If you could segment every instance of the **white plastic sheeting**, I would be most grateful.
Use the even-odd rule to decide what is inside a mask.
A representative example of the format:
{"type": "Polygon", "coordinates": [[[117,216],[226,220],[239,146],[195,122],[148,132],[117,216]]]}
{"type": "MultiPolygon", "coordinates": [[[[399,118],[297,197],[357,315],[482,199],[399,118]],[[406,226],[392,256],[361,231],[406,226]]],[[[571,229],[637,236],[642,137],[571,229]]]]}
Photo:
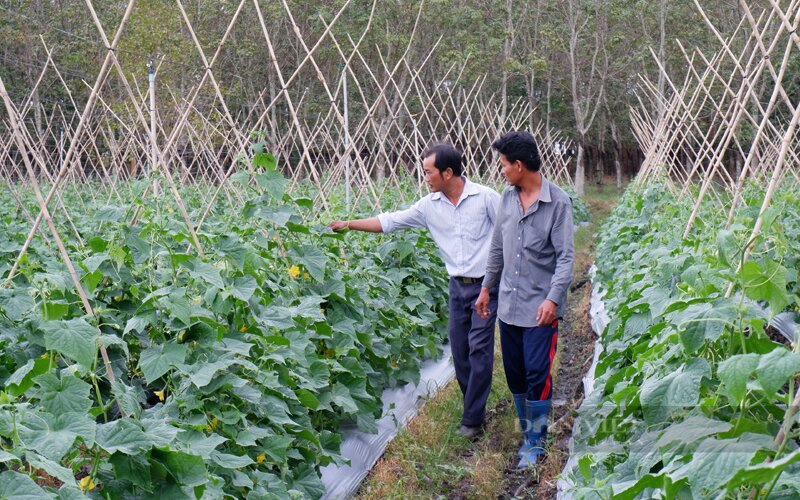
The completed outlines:
{"type": "MultiPolygon", "coordinates": [[[[593,286],[590,307],[590,316],[592,329],[598,338],[595,342],[594,354],[592,364],[583,379],[584,389],[584,399],[593,392],[595,379],[594,374],[603,348],[599,340],[610,320],[602,299],[606,293],[598,284],[594,283],[594,277],[597,269],[593,265],[588,274],[593,282],[593,286]]],[[[573,496],[566,491],[574,485],[569,476],[577,464],[577,458],[574,453],[574,441],[571,436],[568,445],[570,456],[557,482],[557,500],[571,500],[573,496]]],[[[578,429],[580,419],[576,418],[573,424],[573,429],[578,429]]]]}
{"type": "Polygon", "coordinates": [[[351,461],[350,465],[337,466],[333,463],[321,469],[321,479],[326,488],[326,493],[322,499],[346,499],[352,496],[391,440],[396,436],[399,426],[404,426],[413,418],[424,401],[431,397],[455,377],[449,345],[443,345],[444,355],[438,360],[427,360],[422,364],[419,385],[410,383],[398,388],[384,390],[382,395],[383,407],[383,416],[376,422],[378,431],[375,435],[358,431],[355,426],[342,428],[343,438],[341,449],[342,456],[351,461]]]}

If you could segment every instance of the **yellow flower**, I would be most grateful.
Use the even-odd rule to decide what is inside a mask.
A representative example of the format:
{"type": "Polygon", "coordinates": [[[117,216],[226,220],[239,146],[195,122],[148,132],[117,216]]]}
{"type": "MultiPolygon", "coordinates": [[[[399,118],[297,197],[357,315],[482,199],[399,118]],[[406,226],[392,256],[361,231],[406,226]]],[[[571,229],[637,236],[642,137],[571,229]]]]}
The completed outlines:
{"type": "Polygon", "coordinates": [[[292,278],[296,278],[300,273],[300,269],[297,265],[292,265],[289,269],[288,273],[292,278]]]}
{"type": "Polygon", "coordinates": [[[199,304],[201,300],[200,297],[195,297],[194,296],[193,301],[195,304],[199,304]]]}
{"type": "Polygon", "coordinates": [[[94,482],[92,480],[90,476],[85,476],[80,480],[79,485],[80,490],[85,492],[94,489],[96,486],[94,482]]]}
{"type": "Polygon", "coordinates": [[[247,332],[247,328],[248,328],[246,324],[245,324],[240,328],[240,332],[245,333],[243,332],[247,332]]]}
{"type": "Polygon", "coordinates": [[[266,454],[262,453],[258,455],[256,459],[258,463],[263,463],[265,459],[265,455],[266,454]]]}
{"type": "Polygon", "coordinates": [[[306,279],[306,280],[310,279],[310,274],[307,272],[306,271],[303,275],[304,279],[306,279]]]}
{"type": "Polygon", "coordinates": [[[160,401],[164,401],[165,397],[165,391],[163,390],[161,391],[155,391],[154,394],[158,397],[160,401]]]}
{"type": "Polygon", "coordinates": [[[42,359],[47,359],[49,358],[49,354],[50,353],[46,352],[44,353],[39,357],[42,359]]]}
{"type": "Polygon", "coordinates": [[[392,361],[391,364],[392,367],[397,367],[399,365],[399,361],[392,361]]]}

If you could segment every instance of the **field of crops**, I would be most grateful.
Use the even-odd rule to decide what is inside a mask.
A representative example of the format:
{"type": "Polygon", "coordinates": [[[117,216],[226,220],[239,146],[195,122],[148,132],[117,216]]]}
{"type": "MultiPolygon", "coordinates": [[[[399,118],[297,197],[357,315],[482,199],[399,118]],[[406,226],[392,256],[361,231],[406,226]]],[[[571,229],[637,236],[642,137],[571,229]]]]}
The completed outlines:
{"type": "Polygon", "coordinates": [[[763,232],[753,241],[748,241],[764,197],[763,189],[751,185],[743,193],[749,208],[740,208],[730,229],[724,229],[728,211],[717,202],[705,202],[688,239],[682,237],[692,206],[685,197],[682,202],[663,185],[631,188],[603,229],[597,255],[597,281],[606,294],[603,299],[611,319],[601,339],[603,350],[596,372],[595,390],[583,401],[574,437],[577,466],[571,473],[574,498],[797,498],[800,494],[800,450],[795,416],[790,407],[796,400],[800,358],[796,314],[800,301],[800,195],[796,188],[780,190],[764,216],[763,232]],[[746,245],[755,244],[755,251],[737,273],[746,245]]]}
{"type": "MultiPolygon", "coordinates": [[[[53,210],[96,316],[87,316],[49,232],[40,230],[11,285],[0,290],[0,456],[0,497],[5,498],[101,498],[216,498],[226,495],[257,498],[318,497],[323,493],[317,467],[341,460],[339,424],[347,419],[369,432],[382,407],[378,398],[383,388],[416,380],[422,359],[437,356],[446,331],[446,276],[434,246],[424,233],[406,232],[388,237],[333,233],[312,215],[317,213],[310,199],[285,195],[286,182],[274,170],[251,182],[241,176],[235,180],[250,198],[242,210],[219,205],[198,231],[207,259],[200,259],[169,195],[159,202],[141,198],[148,183],[135,181],[117,187],[124,201],[86,203],[86,190],[97,186],[68,186],[63,201],[72,208],[71,221],[53,210]],[[106,347],[116,382],[110,382],[98,350],[106,347]]],[[[37,214],[35,198],[21,207],[6,193],[0,205],[0,269],[6,277],[32,225],[23,210],[37,214]]],[[[202,216],[201,186],[183,188],[182,193],[194,221],[202,216]]]]}

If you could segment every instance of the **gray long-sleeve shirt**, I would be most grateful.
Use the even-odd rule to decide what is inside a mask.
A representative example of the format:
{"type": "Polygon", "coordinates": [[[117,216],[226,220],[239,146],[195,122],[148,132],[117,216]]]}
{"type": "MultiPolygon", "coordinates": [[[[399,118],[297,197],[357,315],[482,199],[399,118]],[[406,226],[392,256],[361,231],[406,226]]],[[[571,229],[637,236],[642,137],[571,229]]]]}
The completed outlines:
{"type": "Polygon", "coordinates": [[[515,186],[508,186],[502,194],[488,258],[483,286],[490,288],[500,281],[498,304],[498,318],[506,323],[522,327],[537,327],[536,316],[539,307],[545,299],[549,299],[557,304],[559,317],[563,315],[568,287],[572,277],[574,261],[573,232],[574,225],[571,199],[567,194],[542,176],[542,186],[539,198],[523,215],[518,190],[515,186]]]}

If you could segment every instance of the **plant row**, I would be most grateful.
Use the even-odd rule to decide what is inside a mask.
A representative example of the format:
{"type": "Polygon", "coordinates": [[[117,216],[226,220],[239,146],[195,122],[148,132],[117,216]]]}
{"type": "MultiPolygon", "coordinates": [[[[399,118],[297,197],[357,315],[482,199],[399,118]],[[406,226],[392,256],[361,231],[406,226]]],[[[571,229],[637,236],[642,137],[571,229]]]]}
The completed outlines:
{"type": "Polygon", "coordinates": [[[577,467],[570,473],[574,498],[797,498],[800,494],[800,452],[796,411],[800,357],[796,321],[800,295],[800,194],[796,189],[782,188],[763,216],[762,232],[750,240],[765,192],[757,186],[749,186],[743,194],[747,205],[737,210],[732,224],[725,230],[729,203],[721,193],[718,200],[704,202],[688,238],[682,236],[692,211],[692,196],[678,197],[661,184],[643,188],[631,187],[602,230],[596,260],[598,270],[595,281],[605,292],[603,299],[611,320],[601,337],[602,352],[595,373],[595,389],[583,400],[574,436],[577,467]],[[749,245],[753,250],[748,259],[743,258],[749,245]]]}
{"type": "MultiPolygon", "coordinates": [[[[94,314],[88,316],[50,234],[45,227],[35,237],[13,282],[0,289],[0,498],[315,498],[324,494],[318,467],[344,461],[339,452],[341,423],[350,421],[369,433],[383,410],[379,396],[384,388],[418,380],[421,360],[439,355],[446,330],[446,275],[431,240],[422,233],[407,232],[389,237],[333,233],[322,224],[306,223],[317,210],[312,200],[285,195],[286,180],[269,168],[258,176],[238,175],[232,182],[249,199],[242,209],[220,202],[197,232],[206,257],[201,258],[169,194],[157,201],[147,197],[145,181],[118,184],[112,201],[83,202],[87,193],[65,192],[62,202],[73,210],[69,221],[53,210],[94,314]],[[112,378],[101,355],[101,346],[107,351],[112,378]]],[[[0,203],[0,270],[5,277],[23,244],[31,224],[25,213],[38,213],[34,198],[20,188],[30,203],[20,207],[7,192],[0,203]]],[[[181,194],[194,222],[200,219],[206,209],[201,199],[215,186],[183,187],[181,194]]]]}

